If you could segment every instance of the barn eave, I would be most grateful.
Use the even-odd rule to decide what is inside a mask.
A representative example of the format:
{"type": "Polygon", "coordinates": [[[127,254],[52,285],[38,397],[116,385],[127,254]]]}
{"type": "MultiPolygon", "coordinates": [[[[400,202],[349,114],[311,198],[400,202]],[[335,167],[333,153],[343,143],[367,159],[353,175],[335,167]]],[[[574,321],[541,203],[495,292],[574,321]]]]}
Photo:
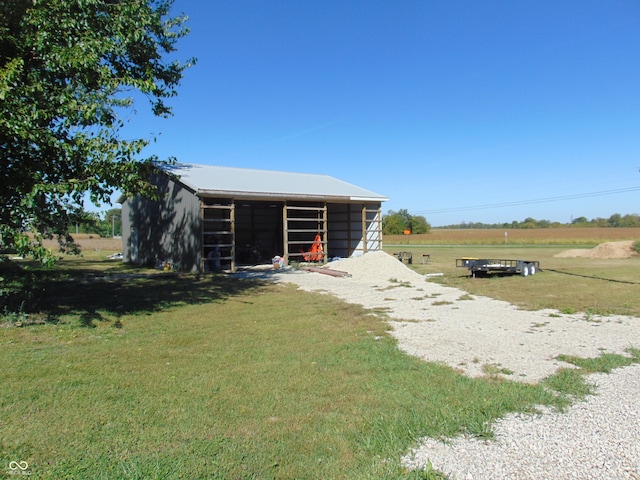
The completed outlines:
{"type": "Polygon", "coordinates": [[[271,192],[253,192],[225,190],[211,190],[199,189],[196,193],[198,197],[203,199],[208,198],[225,198],[241,200],[244,199],[258,201],[262,200],[267,201],[305,201],[335,203],[384,202],[389,198],[376,196],[377,197],[351,196],[303,194],[298,194],[271,192]]]}

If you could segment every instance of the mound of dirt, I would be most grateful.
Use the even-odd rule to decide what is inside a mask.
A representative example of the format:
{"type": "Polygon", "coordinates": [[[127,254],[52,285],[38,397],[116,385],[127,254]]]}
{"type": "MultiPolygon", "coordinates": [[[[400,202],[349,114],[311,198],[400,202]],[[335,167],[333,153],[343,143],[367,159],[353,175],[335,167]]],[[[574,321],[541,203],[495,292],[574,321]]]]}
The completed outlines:
{"type": "Polygon", "coordinates": [[[575,249],[567,250],[555,255],[556,258],[579,258],[602,259],[620,259],[629,258],[638,254],[633,248],[634,241],[620,241],[618,242],[609,242],[603,243],[591,249],[575,249]]]}

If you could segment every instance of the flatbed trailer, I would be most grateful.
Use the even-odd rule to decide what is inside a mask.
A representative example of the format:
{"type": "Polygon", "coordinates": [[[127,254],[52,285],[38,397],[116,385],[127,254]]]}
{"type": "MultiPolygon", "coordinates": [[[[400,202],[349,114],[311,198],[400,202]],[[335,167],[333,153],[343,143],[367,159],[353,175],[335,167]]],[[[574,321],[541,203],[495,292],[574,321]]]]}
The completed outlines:
{"type": "Polygon", "coordinates": [[[483,259],[466,257],[464,258],[456,259],[456,266],[469,269],[471,275],[475,278],[476,274],[486,275],[490,273],[517,274],[524,276],[535,275],[540,269],[540,265],[538,261],[530,260],[496,259],[483,259]]]}

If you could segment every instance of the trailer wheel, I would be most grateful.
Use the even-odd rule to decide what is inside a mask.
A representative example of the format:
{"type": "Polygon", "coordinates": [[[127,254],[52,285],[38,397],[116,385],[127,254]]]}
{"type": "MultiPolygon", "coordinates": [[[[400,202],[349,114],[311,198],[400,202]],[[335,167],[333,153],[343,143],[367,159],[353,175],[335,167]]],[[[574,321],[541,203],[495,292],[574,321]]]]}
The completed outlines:
{"type": "Polygon", "coordinates": [[[537,271],[536,268],[535,264],[530,264],[529,269],[530,276],[531,275],[535,275],[537,271]]]}
{"type": "Polygon", "coordinates": [[[522,267],[521,275],[524,277],[527,277],[529,274],[530,273],[529,268],[529,264],[524,264],[522,267]]]}

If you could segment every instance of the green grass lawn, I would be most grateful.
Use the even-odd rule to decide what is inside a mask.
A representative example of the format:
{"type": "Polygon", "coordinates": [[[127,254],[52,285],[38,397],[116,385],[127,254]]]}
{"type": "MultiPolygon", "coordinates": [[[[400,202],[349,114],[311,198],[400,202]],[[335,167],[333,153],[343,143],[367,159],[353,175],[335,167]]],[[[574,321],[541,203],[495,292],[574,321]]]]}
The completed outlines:
{"type": "Polygon", "coordinates": [[[556,258],[555,255],[571,247],[547,246],[513,246],[509,245],[483,246],[442,246],[421,246],[385,247],[387,252],[409,251],[413,253],[414,261],[411,267],[419,273],[443,273],[442,277],[432,277],[431,281],[462,289],[474,295],[482,295],[507,301],[526,309],[542,309],[549,308],[572,312],[606,315],[612,314],[640,316],[640,297],[637,292],[640,285],[640,256],[624,259],[556,258]],[[456,258],[464,257],[538,260],[543,271],[525,278],[515,275],[493,275],[483,278],[472,278],[466,268],[456,268],[456,258]],[[423,252],[430,255],[429,263],[421,264],[423,252]]]}
{"type": "MultiPolygon", "coordinates": [[[[508,412],[533,410],[538,403],[563,408],[572,396],[590,392],[578,375],[587,369],[566,371],[540,386],[495,379],[470,379],[448,367],[424,362],[400,352],[381,318],[328,296],[298,291],[291,286],[267,284],[222,276],[168,275],[129,269],[121,265],[93,260],[64,261],[55,271],[30,277],[31,303],[21,303],[19,315],[5,315],[0,332],[0,475],[9,475],[9,462],[28,462],[31,478],[180,479],[207,478],[234,479],[296,479],[443,478],[436,472],[406,472],[399,464],[400,457],[422,436],[449,437],[463,432],[490,438],[492,421],[508,412]]],[[[606,368],[626,363],[628,358],[607,358],[606,368]]],[[[632,362],[640,359],[634,350],[632,362]]]]}

